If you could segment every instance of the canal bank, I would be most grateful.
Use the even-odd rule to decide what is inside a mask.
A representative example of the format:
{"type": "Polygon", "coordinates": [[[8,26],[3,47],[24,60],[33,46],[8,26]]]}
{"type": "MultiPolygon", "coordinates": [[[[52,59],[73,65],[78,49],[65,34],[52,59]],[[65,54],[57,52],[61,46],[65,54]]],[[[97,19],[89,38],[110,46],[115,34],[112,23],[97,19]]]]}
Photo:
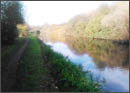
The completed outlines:
{"type": "Polygon", "coordinates": [[[83,72],[82,66],[74,64],[69,60],[67,59],[62,55],[53,51],[50,47],[46,45],[41,41],[35,37],[31,37],[29,38],[30,40],[29,45],[26,49],[26,50],[21,59],[17,71],[16,77],[17,79],[14,87],[15,91],[30,92],[72,92],[101,92],[103,87],[101,83],[97,82],[94,81],[92,76],[91,73],[92,72],[84,71],[83,72]],[[87,78],[86,76],[87,74],[87,78]]]}
{"type": "MultiPolygon", "coordinates": [[[[94,41],[95,42],[91,42],[87,43],[86,41],[86,46],[88,46],[87,48],[77,48],[78,52],[74,47],[69,46],[69,44],[65,42],[53,41],[49,40],[51,41],[46,41],[46,44],[50,46],[54,51],[61,54],[65,57],[69,59],[72,63],[82,66],[84,71],[88,71],[89,70],[92,74],[95,80],[102,81],[104,81],[104,89],[107,90],[114,92],[122,91],[123,92],[128,92],[129,90],[129,71],[127,65],[126,63],[125,65],[125,60],[127,63],[127,47],[125,46],[118,46],[118,47],[114,45],[111,47],[109,46],[113,44],[109,43],[107,44],[106,40],[103,44],[102,40],[100,43],[98,40],[98,43],[94,41]],[[100,51],[98,51],[98,46],[97,48],[96,45],[96,43],[101,45],[100,46],[102,47],[100,51]],[[105,51],[104,45],[108,46],[108,48],[109,50],[105,51]],[[91,49],[89,52],[88,47],[92,48],[91,49]],[[107,57],[102,58],[105,54],[107,57]],[[95,60],[95,58],[97,59],[101,59],[99,60],[95,60]],[[99,54],[97,55],[95,57],[95,54],[99,54]],[[80,51],[84,51],[84,52],[80,52],[80,51]],[[86,50],[88,52],[85,52],[86,50]],[[93,50],[96,49],[97,49],[97,50],[93,50]],[[101,44],[102,42],[102,46],[101,44]],[[110,47],[111,49],[110,51],[110,47]]],[[[81,45],[83,43],[80,43],[80,47],[81,45]]],[[[71,44],[73,44],[72,42],[71,44]]]]}

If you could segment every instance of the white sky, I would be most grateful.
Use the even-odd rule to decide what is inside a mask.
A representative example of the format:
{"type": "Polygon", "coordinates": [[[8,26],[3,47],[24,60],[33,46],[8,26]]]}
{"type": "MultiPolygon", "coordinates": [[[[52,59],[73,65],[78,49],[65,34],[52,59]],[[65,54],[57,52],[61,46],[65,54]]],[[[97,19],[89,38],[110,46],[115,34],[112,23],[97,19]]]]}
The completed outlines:
{"type": "Polygon", "coordinates": [[[42,25],[47,23],[48,24],[60,24],[66,22],[75,16],[79,14],[88,13],[90,11],[95,9],[103,3],[107,3],[109,4],[115,1],[20,1],[24,4],[25,8],[24,7],[25,14],[25,18],[26,22],[30,25],[42,25]]]}

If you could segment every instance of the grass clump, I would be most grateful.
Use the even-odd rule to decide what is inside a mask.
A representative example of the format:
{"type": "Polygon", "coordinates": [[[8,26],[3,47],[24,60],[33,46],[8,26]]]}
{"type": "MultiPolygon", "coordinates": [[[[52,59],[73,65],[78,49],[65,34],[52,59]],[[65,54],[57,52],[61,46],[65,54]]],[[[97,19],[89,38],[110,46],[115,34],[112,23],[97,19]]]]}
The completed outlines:
{"type": "Polygon", "coordinates": [[[52,77],[54,78],[56,82],[55,82],[59,89],[59,90],[63,92],[63,91],[70,92],[100,92],[101,90],[100,85],[99,83],[95,83],[93,79],[92,78],[92,77],[89,72],[84,72],[81,67],[78,66],[70,62],[70,60],[66,60],[66,58],[50,49],[49,46],[45,45],[44,43],[40,42],[41,47],[42,51],[43,58],[49,65],[50,63],[50,68],[52,77]]]}
{"type": "Polygon", "coordinates": [[[22,58],[21,59],[19,66],[19,69],[17,71],[17,79],[16,83],[17,83],[16,91],[25,91],[27,92],[40,91],[40,81],[42,77],[42,73],[44,72],[43,64],[43,60],[42,60],[40,47],[38,43],[36,38],[34,37],[30,37],[30,39],[28,47],[25,51],[25,52],[22,58]]]}

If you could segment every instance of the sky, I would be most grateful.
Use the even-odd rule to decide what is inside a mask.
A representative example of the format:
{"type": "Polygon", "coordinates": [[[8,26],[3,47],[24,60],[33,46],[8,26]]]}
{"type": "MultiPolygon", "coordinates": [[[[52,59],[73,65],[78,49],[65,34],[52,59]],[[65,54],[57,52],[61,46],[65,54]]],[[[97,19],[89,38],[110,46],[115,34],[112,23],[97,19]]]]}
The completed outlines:
{"type": "Polygon", "coordinates": [[[100,6],[100,5],[105,3],[110,4],[115,1],[20,1],[23,3],[24,7],[24,15],[26,23],[33,26],[37,26],[47,24],[60,24],[64,23],[68,21],[75,16],[81,14],[89,13],[90,11],[94,10],[100,6]]]}

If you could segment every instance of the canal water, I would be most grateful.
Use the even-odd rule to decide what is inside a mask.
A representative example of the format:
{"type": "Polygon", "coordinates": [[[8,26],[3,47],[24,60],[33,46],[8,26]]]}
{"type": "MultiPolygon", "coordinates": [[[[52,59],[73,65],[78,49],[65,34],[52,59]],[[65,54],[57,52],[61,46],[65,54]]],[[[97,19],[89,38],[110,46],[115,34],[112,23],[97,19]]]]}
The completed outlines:
{"type": "Polygon", "coordinates": [[[61,53],[64,56],[68,58],[75,64],[82,65],[84,71],[88,70],[89,72],[90,70],[95,80],[105,80],[105,82],[104,89],[113,92],[128,92],[129,90],[129,51],[128,53],[129,49],[128,44],[121,44],[117,42],[112,43],[112,41],[96,40],[78,40],[75,42],[71,40],[68,40],[68,42],[50,41],[52,40],[44,42],[51,47],[55,52],[61,53]]]}

